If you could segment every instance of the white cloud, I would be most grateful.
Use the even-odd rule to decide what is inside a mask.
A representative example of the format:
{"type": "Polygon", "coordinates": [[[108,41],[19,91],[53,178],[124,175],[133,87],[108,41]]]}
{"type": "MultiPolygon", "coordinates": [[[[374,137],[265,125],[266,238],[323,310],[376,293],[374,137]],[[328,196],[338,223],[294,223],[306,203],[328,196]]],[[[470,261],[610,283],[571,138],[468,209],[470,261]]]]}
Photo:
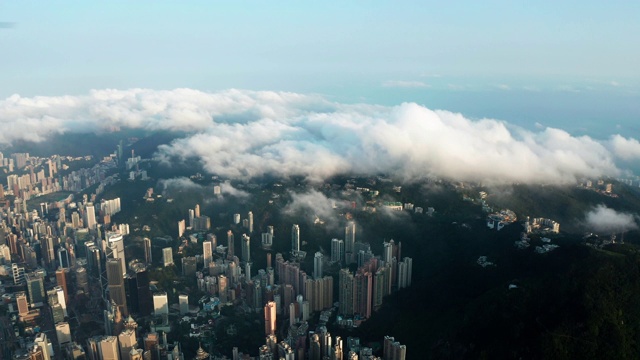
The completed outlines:
{"type": "Polygon", "coordinates": [[[336,174],[351,173],[368,175],[384,173],[402,180],[417,180],[430,177],[467,181],[537,183],[570,183],[584,177],[614,176],[620,173],[614,161],[615,157],[636,156],[637,140],[615,138],[611,141],[599,142],[586,136],[576,137],[562,130],[548,127],[530,131],[493,119],[472,120],[448,111],[434,111],[411,102],[392,107],[362,104],[343,104],[331,102],[320,96],[278,92],[263,92],[236,90],[208,93],[187,89],[167,91],[134,89],[92,91],[88,96],[78,96],[22,98],[16,95],[0,102],[0,143],[10,143],[18,139],[44,140],[52,132],[79,131],[102,131],[120,127],[185,131],[189,134],[159,148],[157,158],[167,162],[198,158],[207,172],[230,178],[247,179],[268,174],[282,177],[303,176],[312,181],[321,181],[336,174]]]}
{"type": "Polygon", "coordinates": [[[391,80],[383,82],[382,86],[384,87],[403,88],[422,88],[429,87],[429,85],[423,82],[419,81],[412,81],[394,80],[391,80]]]}
{"type": "Polygon", "coordinates": [[[312,223],[318,218],[327,223],[328,226],[335,227],[338,216],[337,210],[333,206],[339,204],[344,201],[342,200],[329,198],[321,192],[312,189],[312,190],[302,193],[290,192],[291,200],[282,211],[286,215],[299,217],[301,215],[306,218],[308,222],[312,223]]]}
{"type": "Polygon", "coordinates": [[[223,195],[227,195],[239,198],[245,198],[249,197],[250,194],[245,191],[238,189],[234,187],[229,183],[228,182],[224,182],[220,184],[221,190],[221,194],[223,195]]]}
{"type": "Polygon", "coordinates": [[[615,155],[619,157],[624,160],[640,159],[640,143],[638,140],[631,138],[626,138],[620,135],[613,135],[610,140],[610,144],[615,155]]]}
{"type": "Polygon", "coordinates": [[[638,229],[638,225],[636,220],[637,216],[629,213],[619,212],[604,205],[599,205],[586,213],[585,222],[588,228],[597,232],[609,234],[638,229]]]}

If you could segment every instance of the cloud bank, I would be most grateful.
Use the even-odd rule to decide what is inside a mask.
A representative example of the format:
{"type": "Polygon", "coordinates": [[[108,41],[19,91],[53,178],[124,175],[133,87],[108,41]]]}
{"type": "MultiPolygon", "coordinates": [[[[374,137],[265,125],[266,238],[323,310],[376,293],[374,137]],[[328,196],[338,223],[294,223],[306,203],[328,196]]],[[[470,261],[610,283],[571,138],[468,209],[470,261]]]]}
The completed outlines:
{"type": "Polygon", "coordinates": [[[42,141],[53,133],[89,131],[99,132],[122,128],[131,128],[188,132],[187,136],[160,147],[156,157],[168,163],[188,159],[199,159],[207,172],[231,178],[247,179],[268,174],[282,177],[301,176],[313,181],[320,181],[334,175],[346,173],[364,175],[387,174],[406,182],[431,177],[456,180],[507,183],[572,183],[579,179],[617,175],[621,173],[615,161],[640,158],[640,145],[636,140],[616,136],[603,142],[584,136],[574,136],[560,129],[548,128],[530,131],[493,119],[474,120],[449,111],[432,110],[411,102],[389,107],[363,104],[343,104],[329,101],[321,96],[281,92],[232,90],[210,93],[187,89],[160,91],[144,89],[125,90],[95,90],[84,96],[41,97],[25,98],[14,95],[0,102],[0,144],[9,144],[16,140],[42,141]]]}
{"type": "Polygon", "coordinates": [[[591,230],[595,230],[596,232],[609,234],[623,232],[638,229],[637,216],[629,213],[619,212],[604,205],[599,205],[586,213],[585,220],[586,226],[591,230]]]}

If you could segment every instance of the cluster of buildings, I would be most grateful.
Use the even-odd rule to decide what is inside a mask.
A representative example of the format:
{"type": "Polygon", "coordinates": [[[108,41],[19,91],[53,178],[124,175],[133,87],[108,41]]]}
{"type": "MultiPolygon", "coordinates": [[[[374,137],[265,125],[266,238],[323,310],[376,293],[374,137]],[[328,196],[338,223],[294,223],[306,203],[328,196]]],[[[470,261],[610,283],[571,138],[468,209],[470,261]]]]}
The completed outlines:
{"type": "MultiPolygon", "coordinates": [[[[0,208],[0,294],[8,315],[0,317],[3,328],[11,328],[12,340],[0,345],[0,353],[13,353],[15,360],[87,359],[94,360],[185,360],[180,342],[167,342],[167,334],[173,332],[172,317],[219,311],[221,306],[240,306],[265,316],[265,344],[256,349],[259,359],[375,359],[372,349],[360,345],[358,339],[332,338],[322,322],[314,329],[309,329],[313,314],[321,312],[320,320],[329,321],[326,313],[337,312],[342,326],[357,326],[381,306],[383,297],[394,291],[411,285],[412,258],[401,258],[401,244],[385,240],[383,254],[374,256],[368,243],[356,241],[356,224],[350,221],[344,228],[344,239],[331,239],[331,255],[318,251],[314,253],[312,270],[302,270],[305,251],[301,248],[300,225],[292,225],[290,254],[267,254],[267,268],[252,270],[251,240],[254,233],[253,213],[249,211],[244,219],[234,213],[233,223],[244,227],[247,232],[238,237],[229,229],[224,245],[211,232],[211,219],[201,213],[198,205],[189,210],[188,218],[179,222],[178,238],[183,238],[189,231],[207,233],[202,242],[192,236],[177,249],[196,243],[202,245],[200,255],[179,257],[183,278],[195,278],[198,289],[208,295],[195,306],[189,304],[189,294],[172,295],[170,289],[158,289],[150,275],[152,264],[170,268],[175,262],[172,238],[162,246],[162,260],[153,262],[152,239],[143,238],[144,259],[126,259],[125,242],[129,231],[128,224],[114,224],[110,218],[122,210],[119,198],[96,201],[98,193],[119,180],[118,175],[106,175],[116,165],[116,153],[91,168],[76,170],[65,176],[56,176],[61,164],[60,156],[41,161],[26,154],[15,154],[6,163],[28,173],[9,175],[7,193],[14,196],[14,206],[0,208]],[[79,191],[98,184],[96,193],[75,202],[73,196],[29,210],[25,200],[44,191],[79,191]],[[336,278],[327,273],[328,264],[338,263],[343,267],[336,278]],[[79,323],[100,324],[86,333],[80,330],[79,323]],[[150,320],[149,329],[139,327],[134,317],[150,320]],[[353,274],[346,266],[358,265],[353,274]],[[82,312],[78,312],[78,303],[83,303],[82,312]],[[240,252],[234,247],[239,239],[240,252]],[[43,164],[47,166],[48,174],[44,173],[43,164]],[[335,280],[339,283],[335,294],[335,280]]],[[[385,338],[385,359],[404,359],[407,348],[390,338],[385,338]]],[[[274,243],[273,225],[260,235],[261,246],[268,250],[274,243]]],[[[125,168],[139,173],[140,159],[132,155],[125,168]]],[[[216,358],[200,347],[194,358],[202,360],[216,358]]],[[[248,359],[234,349],[234,359],[248,359]]]]}

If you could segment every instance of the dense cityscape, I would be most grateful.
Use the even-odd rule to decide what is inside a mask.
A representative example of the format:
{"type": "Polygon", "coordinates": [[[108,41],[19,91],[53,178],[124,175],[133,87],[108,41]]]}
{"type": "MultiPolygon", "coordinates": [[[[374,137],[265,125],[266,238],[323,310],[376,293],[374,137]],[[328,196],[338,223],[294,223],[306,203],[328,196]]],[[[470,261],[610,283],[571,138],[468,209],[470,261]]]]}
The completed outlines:
{"type": "MultiPolygon", "coordinates": [[[[391,239],[383,242],[384,253],[374,255],[369,244],[358,240],[356,222],[347,219],[341,238],[328,239],[330,252],[314,252],[312,266],[306,272],[303,265],[306,256],[298,224],[291,224],[290,251],[283,253],[271,251],[274,241],[284,241],[290,234],[275,234],[271,224],[261,234],[255,229],[253,212],[233,214],[232,226],[221,240],[214,233],[210,217],[202,213],[197,203],[182,219],[174,219],[178,225],[175,240],[170,237],[142,238],[143,258],[126,256],[132,238],[128,223],[115,224],[110,219],[121,211],[121,198],[97,200],[103,191],[120,180],[120,174],[130,174],[124,181],[147,180],[146,172],[139,167],[140,157],[122,158],[122,142],[116,151],[91,167],[74,170],[62,175],[58,170],[70,168],[60,155],[42,159],[23,153],[12,154],[2,162],[7,170],[7,190],[3,191],[2,230],[0,240],[4,332],[3,357],[17,359],[155,359],[184,359],[186,354],[197,359],[225,359],[221,353],[208,355],[213,347],[211,333],[216,319],[229,311],[229,307],[248,313],[258,314],[264,329],[264,343],[245,355],[234,345],[230,350],[233,359],[325,359],[405,359],[407,348],[390,336],[383,338],[383,357],[378,357],[356,337],[332,336],[326,326],[329,321],[346,328],[356,327],[382,306],[385,296],[411,285],[412,257],[402,256],[402,244],[391,239]],[[174,281],[189,284],[176,295],[176,286],[159,286],[158,270],[175,269],[179,276],[174,281]],[[258,243],[266,259],[266,268],[254,269],[251,241],[258,243]],[[198,340],[198,349],[184,350],[179,339],[185,338],[198,340]],[[41,196],[58,193],[56,201],[40,202],[41,196]],[[98,325],[98,329],[87,329],[86,323],[98,325]],[[93,186],[92,193],[80,194],[93,186]]],[[[160,201],[161,197],[149,187],[144,195],[145,201],[160,201]]],[[[403,210],[403,204],[384,202],[382,206],[393,211],[403,210]]],[[[406,203],[407,211],[422,213],[423,209],[406,203]]],[[[221,195],[221,185],[214,185],[212,197],[221,195]]],[[[238,331],[230,327],[227,332],[238,331]]]]}

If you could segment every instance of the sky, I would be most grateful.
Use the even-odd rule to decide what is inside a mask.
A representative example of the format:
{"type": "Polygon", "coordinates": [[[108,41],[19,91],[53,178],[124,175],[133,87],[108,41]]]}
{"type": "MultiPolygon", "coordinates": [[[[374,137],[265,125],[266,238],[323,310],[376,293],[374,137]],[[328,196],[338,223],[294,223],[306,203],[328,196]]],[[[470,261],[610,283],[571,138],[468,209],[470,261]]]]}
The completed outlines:
{"type": "MultiPolygon", "coordinates": [[[[374,151],[368,142],[385,140],[363,131],[352,147],[340,146],[342,139],[334,133],[364,124],[384,126],[417,148],[432,153],[452,153],[452,145],[438,140],[466,138],[471,142],[452,157],[437,158],[443,162],[428,161],[409,147],[394,155],[395,142],[382,145],[384,164],[372,164],[389,171],[401,153],[440,174],[491,177],[503,172],[480,171],[476,174],[459,174],[445,163],[483,153],[493,160],[515,165],[524,159],[497,151],[477,152],[484,146],[509,143],[519,148],[523,157],[532,156],[539,162],[532,168],[544,172],[544,160],[554,162],[553,180],[565,181],[589,174],[621,173],[622,165],[637,164],[640,126],[640,46],[636,46],[640,32],[640,1],[491,1],[446,1],[332,1],[312,2],[290,1],[54,1],[0,1],[0,121],[8,131],[0,136],[1,144],[24,138],[44,140],[49,132],[91,130],[125,126],[167,129],[187,128],[195,133],[182,141],[212,170],[222,170],[209,153],[201,153],[199,141],[222,141],[216,132],[221,131],[240,141],[244,136],[232,130],[252,130],[257,136],[269,120],[279,136],[247,149],[246,166],[262,162],[255,172],[269,171],[269,160],[288,160],[305,168],[308,154],[321,153],[335,171],[357,165],[354,155],[374,151]],[[584,156],[590,159],[569,172],[561,171],[567,158],[584,156]],[[570,151],[558,144],[568,134],[570,151]],[[317,119],[328,122],[318,135],[317,119]],[[415,131],[441,131],[412,137],[415,131]],[[302,142],[291,142],[294,133],[303,136],[302,142]],[[544,152],[545,143],[558,153],[544,152]]],[[[321,179],[326,169],[305,169],[303,175],[321,179]]],[[[167,147],[161,155],[182,156],[177,145],[167,147]]],[[[411,178],[413,161],[396,165],[411,178]]],[[[524,168],[522,172],[540,180],[540,176],[524,168]]],[[[231,174],[239,169],[223,168],[231,174]]]]}

